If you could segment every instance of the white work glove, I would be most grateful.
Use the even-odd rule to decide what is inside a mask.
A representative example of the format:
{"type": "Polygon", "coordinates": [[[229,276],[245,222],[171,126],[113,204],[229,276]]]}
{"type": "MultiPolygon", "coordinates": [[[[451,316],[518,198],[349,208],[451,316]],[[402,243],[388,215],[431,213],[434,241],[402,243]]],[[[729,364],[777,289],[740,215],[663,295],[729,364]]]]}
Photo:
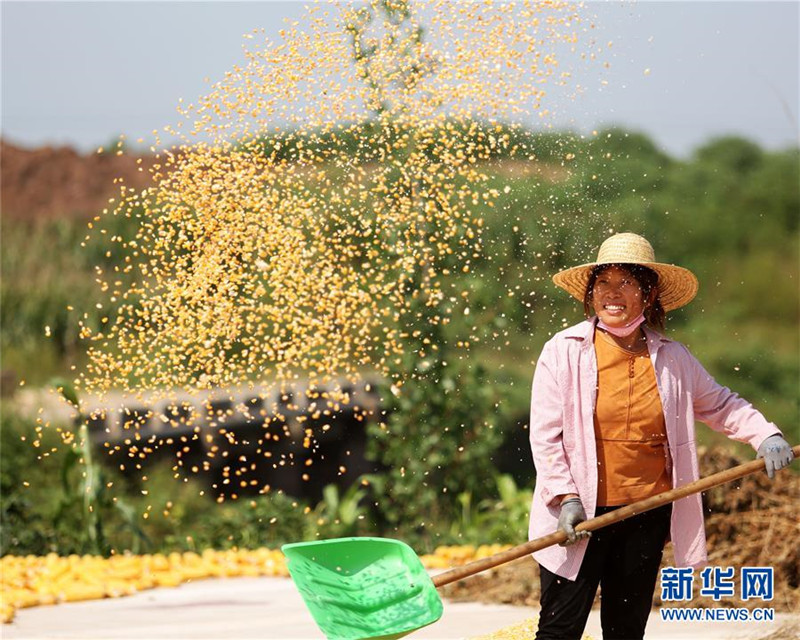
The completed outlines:
{"type": "Polygon", "coordinates": [[[780,434],[776,434],[766,438],[757,449],[757,459],[764,458],[766,472],[770,480],[774,478],[775,471],[789,465],[794,457],[793,451],[787,441],[780,434]]]}

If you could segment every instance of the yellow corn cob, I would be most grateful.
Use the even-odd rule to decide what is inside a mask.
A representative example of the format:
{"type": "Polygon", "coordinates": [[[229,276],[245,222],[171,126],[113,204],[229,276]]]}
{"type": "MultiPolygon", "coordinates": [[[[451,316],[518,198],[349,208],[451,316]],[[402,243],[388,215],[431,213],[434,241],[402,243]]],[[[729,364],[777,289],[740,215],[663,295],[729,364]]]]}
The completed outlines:
{"type": "Polygon", "coordinates": [[[2,602],[0,605],[0,619],[3,624],[12,622],[14,618],[15,612],[15,607],[8,603],[2,602]]]}
{"type": "Polygon", "coordinates": [[[137,592],[135,586],[124,580],[112,579],[108,579],[104,584],[105,593],[107,597],[112,597],[112,598],[130,595],[137,592]]]}
{"type": "Polygon", "coordinates": [[[63,600],[67,602],[74,602],[97,599],[101,599],[105,597],[105,592],[103,585],[95,584],[86,584],[76,583],[65,588],[61,595],[63,600]]]}
{"type": "Polygon", "coordinates": [[[172,571],[166,571],[162,572],[158,572],[153,575],[153,580],[156,586],[161,587],[175,587],[179,585],[183,582],[183,576],[179,573],[172,571]]]}

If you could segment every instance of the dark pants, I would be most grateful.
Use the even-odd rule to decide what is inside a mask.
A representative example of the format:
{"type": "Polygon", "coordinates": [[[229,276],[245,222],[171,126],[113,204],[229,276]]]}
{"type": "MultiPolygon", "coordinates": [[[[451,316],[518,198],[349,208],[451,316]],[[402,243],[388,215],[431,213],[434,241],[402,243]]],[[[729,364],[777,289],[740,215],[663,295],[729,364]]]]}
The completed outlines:
{"type": "MultiPolygon", "coordinates": [[[[668,536],[671,511],[671,504],[638,515],[593,532],[576,581],[569,581],[540,566],[541,594],[541,609],[536,640],[580,640],[599,584],[601,588],[601,622],[604,640],[642,640],[652,604],[652,600],[663,549],[668,536]]],[[[596,515],[601,515],[619,507],[598,507],[596,515]]]]}

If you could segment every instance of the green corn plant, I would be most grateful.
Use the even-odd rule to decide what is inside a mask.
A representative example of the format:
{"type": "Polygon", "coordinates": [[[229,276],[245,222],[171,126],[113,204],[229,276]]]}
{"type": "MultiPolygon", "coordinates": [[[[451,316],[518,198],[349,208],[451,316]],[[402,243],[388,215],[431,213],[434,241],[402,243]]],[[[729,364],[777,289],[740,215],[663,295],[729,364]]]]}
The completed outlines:
{"type": "Polygon", "coordinates": [[[323,487],[323,499],[315,508],[310,526],[313,530],[311,537],[337,537],[358,535],[363,527],[362,522],[366,516],[366,508],[362,502],[366,495],[366,491],[358,483],[354,483],[344,493],[340,493],[339,488],[332,484],[323,487]]]}
{"type": "Polygon", "coordinates": [[[91,448],[86,417],[82,413],[76,391],[68,381],[57,377],[51,383],[65,400],[72,405],[76,413],[73,424],[78,436],[76,447],[66,456],[62,473],[62,486],[68,499],[72,491],[73,484],[69,481],[69,472],[78,463],[82,464],[81,500],[86,524],[90,551],[99,555],[106,555],[109,551],[99,511],[99,502],[101,470],[97,466],[91,448]]]}
{"type": "Polygon", "coordinates": [[[112,498],[107,491],[102,467],[94,456],[88,430],[88,420],[82,412],[77,394],[73,386],[66,380],[56,377],[51,383],[60,394],[76,410],[73,426],[77,434],[77,443],[66,454],[61,471],[61,482],[65,498],[56,513],[55,520],[57,525],[67,521],[76,506],[80,505],[87,543],[87,551],[99,555],[108,555],[112,549],[103,519],[115,512],[121,521],[119,529],[124,532],[129,532],[132,537],[132,552],[139,553],[143,546],[152,547],[151,542],[137,520],[135,509],[120,497],[112,498]],[[81,480],[77,492],[72,478],[76,469],[80,469],[81,480]]]}
{"type": "Polygon", "coordinates": [[[532,493],[530,489],[518,487],[512,476],[505,474],[496,476],[495,480],[500,500],[486,500],[481,505],[481,510],[483,517],[483,542],[516,544],[526,536],[532,493]]]}

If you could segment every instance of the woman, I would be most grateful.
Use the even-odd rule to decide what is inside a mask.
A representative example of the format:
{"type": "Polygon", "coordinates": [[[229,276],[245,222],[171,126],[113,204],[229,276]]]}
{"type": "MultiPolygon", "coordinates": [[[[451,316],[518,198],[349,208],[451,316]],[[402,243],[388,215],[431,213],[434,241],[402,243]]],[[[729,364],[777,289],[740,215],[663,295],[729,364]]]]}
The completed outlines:
{"type": "Polygon", "coordinates": [[[604,640],[643,638],[665,540],[671,539],[678,566],[702,566],[707,560],[700,494],[694,495],[589,534],[573,530],[582,521],[695,480],[699,478],[694,429],[695,418],[736,440],[751,444],[765,460],[769,477],[792,460],[792,452],[778,428],[737,395],[716,383],[684,346],[654,330],[663,330],[665,313],[687,304],[697,294],[697,279],[688,269],[656,262],[650,242],[634,233],[614,234],[601,245],[596,261],[556,273],[553,281],[583,303],[588,320],[556,334],[544,347],[533,378],[530,438],[537,475],[530,520],[531,539],[559,529],[567,532],[567,543],[534,553],[541,572],[541,609],[537,640],[581,638],[597,589],[601,585],[601,620],[604,640]]]}

